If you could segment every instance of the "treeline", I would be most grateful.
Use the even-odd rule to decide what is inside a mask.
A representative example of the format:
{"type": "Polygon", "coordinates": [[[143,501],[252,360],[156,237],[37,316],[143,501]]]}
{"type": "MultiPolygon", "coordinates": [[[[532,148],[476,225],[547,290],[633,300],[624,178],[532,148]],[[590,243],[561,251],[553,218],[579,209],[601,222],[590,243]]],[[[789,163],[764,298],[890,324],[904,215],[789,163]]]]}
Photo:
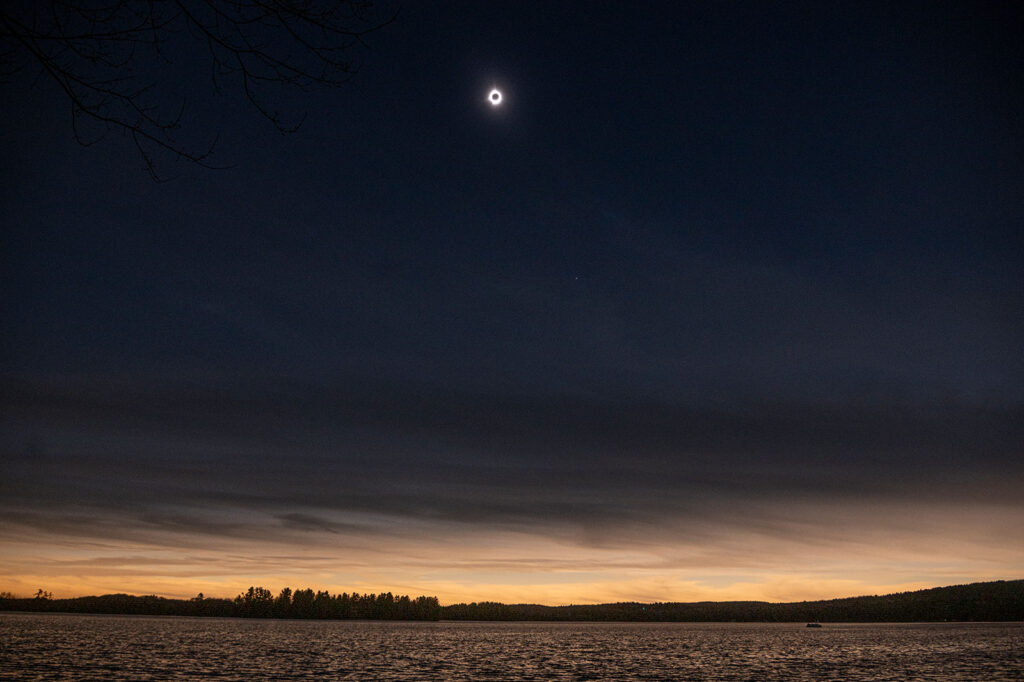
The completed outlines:
{"type": "Polygon", "coordinates": [[[550,606],[488,602],[442,606],[441,618],[447,620],[522,621],[755,622],[909,622],[934,621],[1024,621],[1024,580],[979,583],[937,588],[879,596],[869,596],[809,602],[780,603],[758,602],[637,603],[633,602],[593,605],[550,606]]]}
{"type": "Polygon", "coordinates": [[[933,621],[1024,621],[1024,579],[969,584],[878,596],[867,596],[820,601],[785,603],[754,602],[640,603],[633,602],[593,605],[550,606],[488,602],[440,606],[437,597],[394,596],[390,593],[332,595],[325,591],[283,589],[276,597],[264,587],[252,587],[234,599],[205,598],[202,594],[189,600],[119,594],[54,600],[47,591],[39,590],[34,598],[18,598],[0,592],[0,610],[217,617],[325,619],[533,621],[750,622],[910,622],[933,621]]]}
{"type": "Polygon", "coordinates": [[[115,594],[64,599],[54,599],[41,589],[34,598],[15,598],[10,595],[0,595],[0,610],[174,616],[327,619],[422,620],[436,620],[440,618],[441,608],[436,597],[395,596],[391,593],[371,594],[346,593],[332,595],[325,591],[283,589],[277,596],[264,587],[250,587],[247,592],[238,595],[235,599],[207,598],[202,593],[191,599],[171,599],[162,597],[115,594]]]}
{"type": "Polygon", "coordinates": [[[250,587],[248,591],[236,597],[232,604],[237,616],[269,618],[414,620],[439,620],[441,609],[437,598],[422,596],[412,599],[407,596],[394,596],[390,593],[360,595],[356,593],[332,595],[325,591],[314,592],[310,589],[293,591],[286,587],[275,597],[266,588],[250,587]]]}

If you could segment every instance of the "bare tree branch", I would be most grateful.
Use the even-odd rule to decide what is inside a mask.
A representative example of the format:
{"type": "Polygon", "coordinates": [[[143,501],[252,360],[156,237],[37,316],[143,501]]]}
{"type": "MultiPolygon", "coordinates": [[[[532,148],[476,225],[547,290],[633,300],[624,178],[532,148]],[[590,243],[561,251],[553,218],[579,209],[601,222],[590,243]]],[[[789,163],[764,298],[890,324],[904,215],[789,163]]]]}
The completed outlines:
{"type": "Polygon", "coordinates": [[[131,138],[148,173],[158,180],[157,153],[212,168],[213,143],[197,149],[180,139],[185,100],[176,102],[159,75],[163,67],[197,64],[200,72],[207,71],[214,96],[234,89],[281,132],[295,132],[304,120],[304,113],[293,116],[283,114],[270,103],[280,100],[280,88],[338,87],[352,78],[357,66],[350,55],[366,34],[393,22],[396,14],[379,21],[373,13],[372,3],[364,0],[48,0],[25,0],[0,6],[0,77],[9,82],[17,72],[33,65],[59,86],[71,106],[74,136],[83,145],[93,144],[80,131],[79,121],[85,119],[106,129],[120,129],[131,138]]]}

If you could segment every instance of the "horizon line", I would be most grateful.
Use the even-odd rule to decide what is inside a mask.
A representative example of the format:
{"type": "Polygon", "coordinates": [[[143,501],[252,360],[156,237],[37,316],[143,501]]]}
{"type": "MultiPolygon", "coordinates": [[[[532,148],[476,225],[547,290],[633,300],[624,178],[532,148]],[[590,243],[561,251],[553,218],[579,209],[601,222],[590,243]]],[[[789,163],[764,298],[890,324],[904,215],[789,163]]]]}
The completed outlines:
{"type": "MultiPolygon", "coordinates": [[[[438,602],[441,608],[463,605],[482,604],[496,604],[506,606],[536,606],[553,609],[585,606],[594,607],[627,604],[649,605],[664,604],[735,604],[739,603],[781,605],[825,602],[875,597],[886,597],[935,590],[986,584],[1024,582],[1024,577],[948,584],[902,591],[877,594],[860,594],[851,596],[791,601],[776,601],[741,599],[731,600],[667,601],[646,601],[630,600],[610,602],[544,604],[537,602],[503,602],[495,600],[458,601],[445,604],[438,602]]],[[[326,592],[332,597],[344,594],[365,596],[391,594],[396,598],[407,597],[414,600],[419,598],[438,599],[435,595],[422,594],[418,595],[402,594],[389,590],[358,592],[353,590],[332,593],[328,590],[309,587],[294,589],[287,585],[275,592],[263,586],[251,585],[234,597],[208,596],[199,591],[194,597],[179,597],[156,594],[134,594],[123,592],[81,595],[69,597],[55,597],[41,588],[32,596],[19,596],[7,591],[0,591],[0,600],[30,600],[65,601],[121,595],[138,598],[153,597],[170,601],[192,601],[201,596],[206,600],[232,601],[244,595],[247,589],[265,589],[277,598],[286,588],[293,595],[298,591],[326,592]]]]}

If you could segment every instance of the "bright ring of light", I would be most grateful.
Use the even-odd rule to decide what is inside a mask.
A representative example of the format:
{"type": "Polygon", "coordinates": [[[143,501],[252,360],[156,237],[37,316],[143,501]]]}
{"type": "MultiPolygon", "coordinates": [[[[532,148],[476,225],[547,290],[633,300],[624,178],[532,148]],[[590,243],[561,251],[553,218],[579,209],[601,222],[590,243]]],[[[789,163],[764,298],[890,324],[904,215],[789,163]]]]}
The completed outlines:
{"type": "Polygon", "coordinates": [[[489,103],[493,106],[498,106],[502,101],[503,97],[501,92],[497,89],[492,89],[488,96],[489,103]]]}

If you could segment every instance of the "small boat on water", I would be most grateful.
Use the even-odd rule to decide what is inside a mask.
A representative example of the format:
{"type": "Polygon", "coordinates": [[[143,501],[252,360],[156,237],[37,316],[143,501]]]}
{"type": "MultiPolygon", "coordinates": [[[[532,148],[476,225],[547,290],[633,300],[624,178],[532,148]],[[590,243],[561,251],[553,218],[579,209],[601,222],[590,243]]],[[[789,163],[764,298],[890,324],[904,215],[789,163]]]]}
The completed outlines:
{"type": "Polygon", "coordinates": [[[823,626],[819,623],[815,622],[811,623],[807,623],[806,627],[809,628],[820,628],[823,626]]]}

